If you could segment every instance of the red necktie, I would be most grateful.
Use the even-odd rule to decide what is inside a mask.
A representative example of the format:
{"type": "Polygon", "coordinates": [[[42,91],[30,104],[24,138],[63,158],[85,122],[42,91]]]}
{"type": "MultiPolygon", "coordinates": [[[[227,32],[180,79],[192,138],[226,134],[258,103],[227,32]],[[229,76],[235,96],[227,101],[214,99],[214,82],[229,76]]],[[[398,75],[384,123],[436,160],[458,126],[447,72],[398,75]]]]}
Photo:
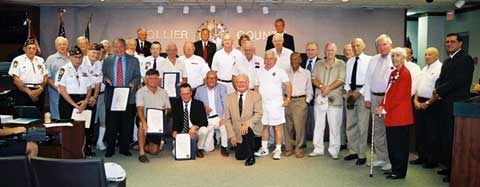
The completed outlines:
{"type": "Polygon", "coordinates": [[[206,63],[208,58],[207,48],[207,44],[205,41],[205,44],[203,48],[203,58],[205,61],[206,63]]]}
{"type": "Polygon", "coordinates": [[[117,77],[116,78],[117,86],[123,86],[124,83],[123,78],[123,65],[121,59],[121,57],[118,57],[117,66],[116,73],[117,77]]]}

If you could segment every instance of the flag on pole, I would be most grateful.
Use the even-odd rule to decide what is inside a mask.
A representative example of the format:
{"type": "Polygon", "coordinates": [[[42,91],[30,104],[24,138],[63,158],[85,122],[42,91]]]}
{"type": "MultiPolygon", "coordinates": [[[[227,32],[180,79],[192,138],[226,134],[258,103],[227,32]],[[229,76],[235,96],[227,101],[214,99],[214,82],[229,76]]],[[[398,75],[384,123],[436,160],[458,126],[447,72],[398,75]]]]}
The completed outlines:
{"type": "Polygon", "coordinates": [[[42,55],[42,51],[41,50],[35,33],[32,27],[33,27],[32,24],[32,20],[30,18],[29,14],[27,13],[28,32],[27,40],[32,39],[35,41],[35,44],[37,48],[37,52],[36,54],[37,56],[41,56],[42,55]]]}
{"type": "Polygon", "coordinates": [[[65,9],[59,9],[60,14],[59,17],[60,23],[59,25],[58,36],[61,36],[66,38],[66,34],[64,26],[64,19],[63,14],[65,13],[65,9]]]}
{"type": "Polygon", "coordinates": [[[89,20],[88,20],[84,35],[88,40],[90,40],[89,35],[90,37],[90,25],[93,15],[94,14],[90,14],[89,20]]]}

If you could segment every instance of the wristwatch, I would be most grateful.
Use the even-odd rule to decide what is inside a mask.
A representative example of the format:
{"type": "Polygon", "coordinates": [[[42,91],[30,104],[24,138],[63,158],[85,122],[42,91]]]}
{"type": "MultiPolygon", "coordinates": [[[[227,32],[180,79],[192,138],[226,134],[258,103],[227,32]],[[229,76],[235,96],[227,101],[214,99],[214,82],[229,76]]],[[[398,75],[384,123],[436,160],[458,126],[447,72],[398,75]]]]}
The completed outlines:
{"type": "Polygon", "coordinates": [[[425,103],[428,105],[430,105],[430,103],[428,99],[425,103]]]}

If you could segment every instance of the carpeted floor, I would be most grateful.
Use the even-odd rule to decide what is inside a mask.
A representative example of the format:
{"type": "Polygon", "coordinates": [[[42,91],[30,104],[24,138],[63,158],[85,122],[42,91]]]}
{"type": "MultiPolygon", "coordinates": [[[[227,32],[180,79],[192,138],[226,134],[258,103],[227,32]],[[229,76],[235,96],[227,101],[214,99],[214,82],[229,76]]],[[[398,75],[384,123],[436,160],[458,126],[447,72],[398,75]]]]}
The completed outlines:
{"type": "MultiPolygon", "coordinates": [[[[258,158],[256,164],[250,167],[244,167],[244,161],[236,161],[233,154],[228,157],[222,157],[218,148],[213,152],[207,153],[204,158],[187,161],[175,161],[171,154],[171,145],[166,145],[164,150],[158,155],[148,155],[150,163],[146,164],[138,162],[138,151],[132,151],[133,155],[129,157],[116,153],[112,158],[104,158],[105,162],[115,162],[122,166],[127,172],[127,186],[134,187],[182,186],[195,187],[220,187],[224,186],[233,187],[237,186],[248,187],[254,187],[258,186],[265,187],[331,187],[344,186],[348,187],[399,186],[425,187],[434,186],[449,186],[441,181],[442,177],[436,174],[438,168],[428,170],[417,166],[409,165],[406,180],[386,180],[380,168],[375,168],[373,178],[369,178],[369,169],[366,165],[356,166],[354,161],[344,161],[343,157],[347,155],[347,151],[342,151],[338,160],[334,160],[328,155],[313,158],[309,157],[298,159],[293,156],[289,157],[284,157],[280,160],[274,160],[269,156],[258,158]]],[[[97,151],[97,158],[103,159],[104,152],[97,151]]],[[[312,149],[311,145],[306,150],[307,155],[312,149]]]]}

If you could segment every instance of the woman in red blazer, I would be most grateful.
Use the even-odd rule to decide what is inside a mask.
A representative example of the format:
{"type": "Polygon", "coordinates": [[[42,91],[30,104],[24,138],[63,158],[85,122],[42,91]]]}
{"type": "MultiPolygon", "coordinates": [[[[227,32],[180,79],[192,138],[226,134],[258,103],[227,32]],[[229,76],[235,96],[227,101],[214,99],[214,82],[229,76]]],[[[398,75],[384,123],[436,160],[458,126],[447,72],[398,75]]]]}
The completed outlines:
{"type": "Polygon", "coordinates": [[[409,149],[408,126],[412,125],[414,121],[411,100],[411,86],[412,82],[410,73],[404,65],[406,57],[406,51],[402,48],[397,47],[391,51],[392,61],[396,69],[391,72],[388,85],[385,96],[381,104],[376,109],[376,114],[381,115],[385,114],[384,122],[386,130],[389,158],[392,165],[392,172],[386,172],[387,179],[398,179],[405,178],[408,164],[409,149]]]}

